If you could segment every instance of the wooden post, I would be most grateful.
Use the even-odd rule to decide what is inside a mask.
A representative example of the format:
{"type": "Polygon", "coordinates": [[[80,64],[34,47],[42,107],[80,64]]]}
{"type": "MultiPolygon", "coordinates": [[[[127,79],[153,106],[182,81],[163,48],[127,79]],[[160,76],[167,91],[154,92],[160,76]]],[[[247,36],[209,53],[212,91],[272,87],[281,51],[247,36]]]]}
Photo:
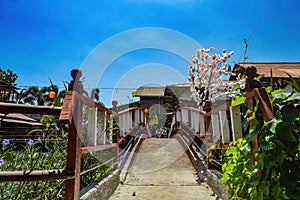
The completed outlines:
{"type": "Polygon", "coordinates": [[[210,146],[209,145],[211,138],[210,128],[211,120],[211,115],[207,113],[210,113],[211,111],[211,102],[210,100],[206,100],[205,103],[204,109],[206,113],[206,117],[205,134],[205,140],[206,152],[210,146]]]}
{"type": "MultiPolygon", "coordinates": [[[[257,137],[256,137],[252,139],[252,143],[253,147],[252,146],[252,151],[253,157],[258,149],[258,141],[257,137]]],[[[246,103],[248,108],[251,108],[253,111],[254,106],[253,101],[253,97],[249,97],[251,98],[247,98],[246,103]]],[[[249,119],[252,115],[252,113],[249,113],[249,119]]],[[[249,122],[251,127],[252,124],[252,121],[249,122]]]]}
{"type": "MultiPolygon", "coordinates": [[[[259,107],[262,111],[264,119],[267,121],[269,121],[274,118],[273,112],[273,108],[271,102],[271,101],[265,89],[263,88],[256,88],[246,94],[246,99],[247,107],[252,109],[253,111],[254,105],[253,98],[255,97],[259,99],[259,107]]],[[[259,145],[257,137],[254,137],[252,141],[253,146],[252,150],[253,156],[255,153],[258,149],[259,145]]],[[[252,113],[251,114],[250,112],[249,117],[251,117],[252,113]]],[[[252,122],[250,120],[250,126],[252,122]]]]}
{"type": "Polygon", "coordinates": [[[119,139],[119,128],[118,124],[119,122],[118,109],[117,107],[118,101],[114,100],[112,102],[113,108],[112,106],[113,116],[113,143],[116,143],[117,144],[116,147],[115,159],[116,163],[114,167],[117,167],[118,165],[117,160],[118,162],[119,156],[119,147],[118,143],[119,139]]]}
{"type": "Polygon", "coordinates": [[[110,120],[109,129],[110,130],[109,137],[109,142],[113,142],[113,132],[114,134],[113,129],[114,120],[111,113],[109,116],[110,120]]]}
{"type": "MultiPolygon", "coordinates": [[[[81,154],[81,138],[82,116],[82,111],[83,107],[81,99],[76,99],[73,106],[73,114],[71,124],[69,125],[68,140],[67,161],[66,168],[69,169],[74,170],[75,174],[74,178],[66,180],[65,199],[68,200],[75,200],[79,199],[80,195],[80,176],[81,154]]],[[[69,90],[77,91],[80,96],[83,92],[83,87],[80,78],[82,76],[82,72],[78,69],[73,69],[71,72],[72,80],[69,85],[69,90]]]]}
{"type": "MultiPolygon", "coordinates": [[[[209,133],[211,121],[211,117],[210,115],[206,115],[206,128],[205,126],[206,133],[205,131],[206,137],[210,134],[209,133]]],[[[206,102],[205,100],[205,105],[204,109],[206,113],[209,113],[211,110],[211,101],[207,100],[206,102]]]]}
{"type": "Polygon", "coordinates": [[[135,117],[136,110],[132,110],[131,112],[131,116],[132,124],[131,122],[132,125],[130,126],[134,127],[136,118],[135,117]]]}
{"type": "Polygon", "coordinates": [[[114,100],[112,102],[113,108],[112,106],[113,116],[113,122],[114,120],[113,127],[113,142],[116,143],[118,142],[119,138],[119,131],[118,124],[119,122],[118,109],[117,107],[118,101],[114,100]]]}

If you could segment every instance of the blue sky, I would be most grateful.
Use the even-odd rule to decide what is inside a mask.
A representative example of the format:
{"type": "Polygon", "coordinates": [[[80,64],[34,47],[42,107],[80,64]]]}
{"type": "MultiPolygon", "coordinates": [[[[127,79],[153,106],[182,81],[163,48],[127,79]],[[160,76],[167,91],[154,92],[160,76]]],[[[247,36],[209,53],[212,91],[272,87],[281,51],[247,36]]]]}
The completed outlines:
{"type": "MultiPolygon", "coordinates": [[[[223,48],[235,51],[234,56],[228,61],[232,63],[242,61],[244,47],[243,38],[248,38],[257,25],[258,27],[249,43],[248,56],[248,61],[259,62],[287,62],[300,61],[300,2],[296,0],[201,0],[113,0],[105,1],[89,0],[0,0],[0,67],[4,69],[10,68],[19,75],[17,86],[25,86],[36,85],[40,86],[49,85],[48,76],[56,84],[62,86],[62,81],[70,81],[69,71],[73,68],[84,68],[84,63],[88,63],[89,57],[93,51],[110,39],[127,31],[149,27],[156,27],[176,32],[189,38],[206,48],[213,46],[219,54],[223,48]]],[[[189,61],[171,52],[158,48],[157,44],[154,48],[148,47],[133,50],[117,56],[106,66],[97,83],[99,88],[136,88],[140,85],[151,84],[158,85],[180,83],[187,77],[189,61]]],[[[101,93],[101,99],[108,107],[112,98],[120,98],[121,104],[131,99],[129,91],[103,89],[101,93]]],[[[185,54],[192,56],[195,51],[195,46],[187,44],[178,37],[179,40],[163,35],[163,37],[145,37],[146,41],[157,43],[167,41],[173,42],[184,47],[185,54]]],[[[103,57],[108,57],[124,45],[133,44],[135,40],[128,40],[126,44],[122,41],[118,41],[119,47],[101,49],[103,57]]],[[[89,73],[97,72],[98,68],[91,68],[89,73]]]]}

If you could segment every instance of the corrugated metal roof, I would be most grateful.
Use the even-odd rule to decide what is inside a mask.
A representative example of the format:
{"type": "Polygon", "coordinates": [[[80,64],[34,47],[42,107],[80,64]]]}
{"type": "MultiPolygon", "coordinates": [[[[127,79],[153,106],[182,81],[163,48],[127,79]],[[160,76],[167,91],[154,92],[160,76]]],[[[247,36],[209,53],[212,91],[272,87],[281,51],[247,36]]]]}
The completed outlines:
{"type": "Polygon", "coordinates": [[[12,123],[22,124],[26,124],[34,126],[38,126],[42,125],[42,124],[31,118],[25,115],[18,113],[12,113],[6,114],[0,113],[0,117],[1,121],[12,123]]]}
{"type": "Polygon", "coordinates": [[[190,87],[191,89],[191,84],[187,83],[183,83],[185,84],[179,84],[167,86],[168,88],[168,89],[172,90],[178,99],[178,100],[182,101],[180,100],[192,100],[191,95],[192,95],[191,91],[190,87]]]}
{"type": "Polygon", "coordinates": [[[270,71],[272,68],[272,74],[274,78],[288,78],[290,77],[286,74],[289,73],[292,77],[297,78],[299,78],[300,76],[300,62],[254,62],[247,62],[245,63],[238,63],[238,65],[245,68],[254,66],[257,70],[257,74],[262,74],[266,77],[270,77],[271,76],[270,71]]]}
{"type": "Polygon", "coordinates": [[[165,93],[165,91],[166,87],[164,86],[142,86],[140,87],[139,87],[136,93],[136,96],[141,96],[158,97],[164,97],[165,93]]]}

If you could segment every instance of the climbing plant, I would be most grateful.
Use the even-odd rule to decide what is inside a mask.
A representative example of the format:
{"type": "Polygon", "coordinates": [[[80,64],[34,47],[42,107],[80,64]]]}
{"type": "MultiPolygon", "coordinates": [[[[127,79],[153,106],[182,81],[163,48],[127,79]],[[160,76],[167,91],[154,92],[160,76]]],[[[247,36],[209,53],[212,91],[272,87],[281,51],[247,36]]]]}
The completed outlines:
{"type": "Polygon", "coordinates": [[[245,115],[245,123],[248,134],[244,137],[232,143],[225,153],[223,159],[224,163],[222,167],[223,175],[221,181],[228,186],[230,195],[232,199],[297,199],[300,195],[300,135],[299,131],[300,127],[300,106],[299,108],[300,95],[299,91],[287,92],[283,89],[272,91],[271,86],[267,90],[271,97],[275,115],[276,117],[268,122],[261,118],[258,99],[256,99],[256,105],[253,109],[249,109],[245,115]],[[258,139],[259,147],[257,151],[253,153],[252,142],[253,137],[258,139]],[[248,116],[251,112],[251,117],[248,116]]]}

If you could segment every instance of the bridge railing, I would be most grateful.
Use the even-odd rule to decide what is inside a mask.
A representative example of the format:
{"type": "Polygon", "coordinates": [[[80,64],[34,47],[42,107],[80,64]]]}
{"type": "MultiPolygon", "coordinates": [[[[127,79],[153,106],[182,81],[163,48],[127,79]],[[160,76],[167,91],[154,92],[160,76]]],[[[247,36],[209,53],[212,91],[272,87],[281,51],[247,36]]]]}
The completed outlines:
{"type": "MultiPolygon", "coordinates": [[[[66,169],[72,170],[74,173],[73,177],[66,180],[65,199],[79,199],[80,191],[81,160],[81,156],[85,154],[107,150],[117,151],[118,145],[109,141],[113,134],[113,121],[111,118],[113,111],[90,99],[75,91],[67,91],[59,120],[64,123],[69,125],[68,136],[68,143],[66,169]],[[107,139],[107,132],[110,133],[107,139]],[[106,123],[108,119],[110,123],[106,123]]],[[[117,152],[115,156],[111,161],[116,161],[118,157],[117,152]]]]}
{"type": "Polygon", "coordinates": [[[144,112],[139,108],[131,108],[118,113],[115,102],[113,102],[114,107],[111,109],[107,108],[101,104],[94,101],[83,95],[83,87],[80,81],[81,73],[79,70],[72,70],[71,74],[73,78],[69,86],[69,90],[66,94],[62,108],[29,106],[19,105],[12,105],[9,107],[0,105],[1,111],[9,113],[11,112],[26,113],[43,114],[58,115],[61,123],[68,125],[68,133],[66,167],[62,169],[44,170],[16,171],[0,171],[0,182],[19,181],[38,181],[61,180],[65,180],[65,199],[71,200],[80,198],[80,176],[87,171],[81,171],[81,157],[85,154],[110,150],[114,153],[113,157],[106,162],[118,164],[119,159],[121,154],[125,154],[128,149],[133,146],[138,133],[137,129],[146,122],[144,112]],[[122,146],[122,151],[119,152],[120,146],[122,146]],[[121,124],[118,120],[122,120],[121,124]]]}
{"type": "MultiPolygon", "coordinates": [[[[232,106],[230,101],[225,102],[219,106],[213,108],[207,112],[191,107],[183,107],[176,112],[173,116],[172,127],[169,133],[169,138],[180,129],[187,145],[192,146],[193,143],[198,150],[202,152],[202,156],[206,156],[207,151],[210,146],[217,143],[221,139],[223,146],[226,147],[231,142],[243,137],[243,131],[242,124],[243,118],[241,110],[241,106],[244,106],[251,109],[254,107],[255,101],[252,99],[257,98],[259,101],[259,105],[265,120],[268,121],[274,117],[271,102],[269,96],[264,88],[255,88],[245,94],[246,100],[245,105],[238,106],[232,106]]],[[[253,148],[255,152],[258,148],[258,143],[256,137],[253,140],[253,148]]]]}
{"type": "Polygon", "coordinates": [[[146,119],[145,114],[143,109],[141,108],[133,107],[135,108],[129,108],[125,110],[118,112],[118,116],[120,133],[120,137],[122,137],[134,127],[136,126],[140,126],[142,124],[146,124],[146,119]]]}
{"type": "Polygon", "coordinates": [[[183,107],[177,111],[173,118],[172,123],[172,127],[173,127],[169,133],[169,137],[173,133],[175,128],[179,128],[175,124],[188,127],[196,136],[203,138],[207,138],[211,140],[211,143],[215,143],[222,138],[222,143],[226,144],[237,139],[242,137],[242,125],[241,120],[240,107],[238,106],[233,107],[229,105],[230,102],[222,105],[207,112],[191,107],[183,107]]]}
{"type": "Polygon", "coordinates": [[[60,117],[61,122],[69,124],[68,139],[68,145],[67,164],[66,168],[74,171],[74,176],[66,181],[65,199],[79,199],[80,191],[80,174],[81,176],[80,165],[81,157],[83,154],[97,152],[107,150],[113,150],[115,156],[107,161],[118,163],[120,156],[124,154],[134,143],[136,135],[136,128],[138,128],[140,124],[145,122],[144,115],[141,109],[133,108],[118,112],[117,105],[117,101],[113,101],[113,109],[108,109],[99,103],[95,102],[81,94],[83,89],[78,80],[81,75],[75,75],[77,85],[72,85],[70,89],[77,89],[77,91],[69,91],[66,96],[60,117]],[[87,129],[84,134],[86,134],[86,140],[83,137],[83,126],[86,126],[87,122],[87,129]],[[120,152],[120,146],[122,146],[122,151],[120,152]],[[126,139],[131,137],[129,141],[126,139]]]}

